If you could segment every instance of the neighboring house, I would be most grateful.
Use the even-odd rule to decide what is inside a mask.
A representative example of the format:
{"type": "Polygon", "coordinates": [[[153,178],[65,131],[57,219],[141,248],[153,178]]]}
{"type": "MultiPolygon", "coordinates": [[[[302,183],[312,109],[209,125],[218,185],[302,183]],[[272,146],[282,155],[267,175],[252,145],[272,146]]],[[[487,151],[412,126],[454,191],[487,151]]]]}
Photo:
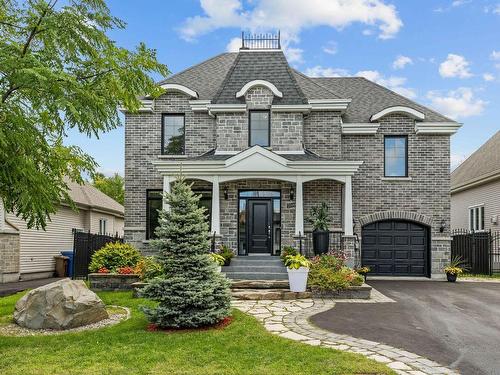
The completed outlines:
{"type": "Polygon", "coordinates": [[[500,230],[500,131],[499,131],[451,173],[451,221],[452,229],[464,229],[477,231],[490,230],[500,230]]]}
{"type": "Polygon", "coordinates": [[[240,256],[260,254],[277,255],[283,245],[299,246],[299,237],[312,229],[306,219],[312,206],[327,202],[332,220],[331,230],[342,230],[342,246],[352,264],[362,261],[377,275],[438,276],[450,255],[450,184],[449,179],[450,137],[461,125],[364,78],[311,78],[291,68],[280,49],[254,49],[247,45],[237,53],[223,53],[172,76],[159,83],[167,92],[155,100],[145,97],[139,113],[125,113],[125,240],[150,253],[148,244],[158,223],[158,209],[166,206],[161,197],[162,191],[168,192],[175,177],[181,172],[194,183],[193,189],[202,196],[202,204],[208,208],[211,232],[216,234],[217,240],[231,247],[240,256]]]}
{"type": "MultiPolygon", "coordinates": [[[[14,233],[18,233],[19,243],[19,249],[16,253],[14,246],[4,247],[5,251],[9,251],[9,259],[13,259],[8,266],[0,264],[0,275],[4,274],[4,282],[16,280],[20,275],[23,280],[46,277],[51,277],[54,272],[54,256],[63,251],[73,249],[73,237],[74,231],[89,231],[93,233],[98,233],[122,236],[124,223],[124,207],[88,183],[81,185],[69,182],[69,195],[76,204],[78,211],[74,211],[68,205],[62,205],[56,213],[51,215],[51,219],[48,223],[45,230],[28,229],[26,222],[12,213],[4,213],[3,227],[11,234],[8,240],[13,241],[14,233]]],[[[0,207],[2,214],[4,210],[0,207]]]]}

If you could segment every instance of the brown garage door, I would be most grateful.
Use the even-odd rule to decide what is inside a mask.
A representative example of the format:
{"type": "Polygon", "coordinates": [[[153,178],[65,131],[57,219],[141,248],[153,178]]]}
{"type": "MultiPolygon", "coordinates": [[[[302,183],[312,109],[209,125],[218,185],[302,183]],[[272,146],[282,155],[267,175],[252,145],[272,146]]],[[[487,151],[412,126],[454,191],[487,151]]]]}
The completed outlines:
{"type": "Polygon", "coordinates": [[[361,250],[363,266],[367,266],[371,268],[370,274],[375,275],[400,276],[429,276],[429,249],[428,230],[425,226],[412,222],[400,220],[388,220],[373,223],[366,225],[362,228],[362,245],[361,250]]]}

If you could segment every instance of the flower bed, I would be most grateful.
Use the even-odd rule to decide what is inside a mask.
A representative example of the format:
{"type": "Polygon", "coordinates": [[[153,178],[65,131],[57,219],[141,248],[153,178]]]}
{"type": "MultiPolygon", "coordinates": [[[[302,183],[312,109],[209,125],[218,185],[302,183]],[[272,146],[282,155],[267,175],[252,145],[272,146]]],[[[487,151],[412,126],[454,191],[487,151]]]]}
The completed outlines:
{"type": "Polygon", "coordinates": [[[372,287],[366,284],[359,286],[349,286],[345,289],[333,290],[323,290],[313,286],[311,288],[312,296],[319,298],[345,299],[370,299],[372,287]]]}
{"type": "Polygon", "coordinates": [[[97,291],[108,291],[129,290],[133,290],[132,284],[138,282],[140,279],[140,275],[136,274],[93,273],[88,275],[88,279],[90,284],[90,289],[97,291]]]}

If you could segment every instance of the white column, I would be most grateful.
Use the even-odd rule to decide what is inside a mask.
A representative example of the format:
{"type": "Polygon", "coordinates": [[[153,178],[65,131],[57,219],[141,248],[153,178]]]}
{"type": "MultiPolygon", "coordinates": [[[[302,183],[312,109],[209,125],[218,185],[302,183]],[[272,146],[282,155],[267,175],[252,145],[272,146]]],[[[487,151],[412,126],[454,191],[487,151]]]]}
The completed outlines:
{"type": "MultiPolygon", "coordinates": [[[[163,179],[163,193],[170,193],[171,187],[171,176],[164,176],[163,179]]],[[[166,200],[167,199],[163,199],[163,201],[162,206],[163,210],[169,210],[169,205],[166,200]]]]}
{"type": "Polygon", "coordinates": [[[217,233],[215,234],[220,236],[220,205],[219,200],[220,196],[219,189],[219,176],[213,176],[212,189],[212,195],[211,228],[211,234],[217,233]]]}
{"type": "Polygon", "coordinates": [[[296,186],[295,199],[295,235],[304,235],[304,230],[303,207],[303,184],[301,176],[297,176],[296,186]]]}
{"type": "Polygon", "coordinates": [[[349,236],[353,236],[353,223],[352,200],[352,185],[351,176],[345,176],[344,195],[344,235],[349,236]]]}

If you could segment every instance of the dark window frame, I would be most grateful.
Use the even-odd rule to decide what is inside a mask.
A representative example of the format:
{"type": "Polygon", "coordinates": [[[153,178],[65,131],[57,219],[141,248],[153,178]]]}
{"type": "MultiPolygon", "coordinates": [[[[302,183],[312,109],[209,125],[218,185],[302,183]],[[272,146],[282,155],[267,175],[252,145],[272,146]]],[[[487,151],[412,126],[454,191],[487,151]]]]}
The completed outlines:
{"type": "Polygon", "coordinates": [[[384,177],[391,178],[404,178],[409,176],[408,171],[408,139],[408,135],[404,134],[400,134],[402,135],[384,135],[384,141],[383,145],[384,151],[384,166],[383,164],[384,172],[384,177]],[[388,138],[401,138],[405,139],[405,174],[403,175],[387,175],[386,160],[386,139],[390,139],[388,138]]]}
{"type": "Polygon", "coordinates": [[[151,198],[149,197],[149,193],[154,192],[158,192],[163,193],[163,189],[146,189],[146,237],[145,235],[146,240],[154,239],[154,237],[149,235],[150,231],[150,224],[151,226],[150,219],[150,212],[149,201],[152,200],[162,200],[162,197],[158,198],[151,198]]]}
{"type": "Polygon", "coordinates": [[[167,113],[162,113],[161,116],[161,155],[185,155],[186,151],[186,118],[185,113],[177,113],[169,112],[167,113]],[[182,116],[183,118],[183,126],[184,134],[182,148],[182,153],[178,154],[174,154],[166,153],[165,150],[165,118],[168,117],[179,117],[182,116]]]}
{"type": "Polygon", "coordinates": [[[252,113],[257,112],[267,112],[268,114],[268,144],[267,146],[263,146],[259,145],[259,146],[264,147],[271,147],[271,111],[266,109],[256,109],[252,110],[248,110],[248,145],[249,147],[253,147],[252,143],[251,132],[252,132],[251,127],[251,121],[252,113]]]}

